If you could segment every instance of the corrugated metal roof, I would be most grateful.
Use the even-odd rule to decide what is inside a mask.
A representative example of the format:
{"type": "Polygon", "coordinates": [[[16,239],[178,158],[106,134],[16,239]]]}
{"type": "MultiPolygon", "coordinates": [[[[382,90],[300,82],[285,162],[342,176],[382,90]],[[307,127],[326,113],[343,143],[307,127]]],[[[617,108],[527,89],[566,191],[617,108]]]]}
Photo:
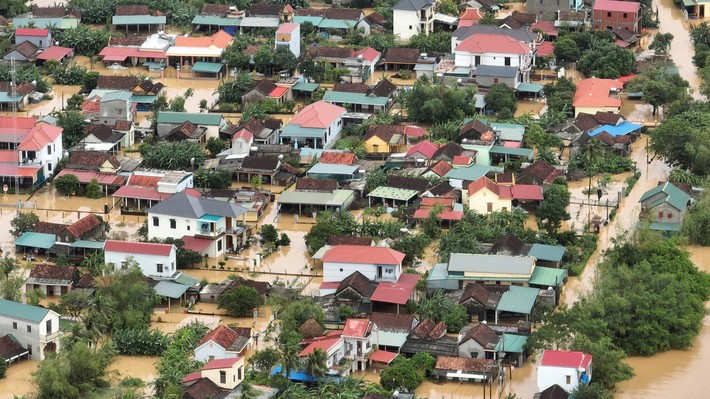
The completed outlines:
{"type": "Polygon", "coordinates": [[[112,25],[145,25],[166,24],[166,16],[137,15],[116,15],[112,17],[112,25]]]}
{"type": "Polygon", "coordinates": [[[33,232],[24,232],[20,237],[15,240],[15,246],[21,246],[35,248],[48,249],[55,245],[56,241],[56,235],[52,234],[39,233],[33,232]]]}
{"type": "Polygon", "coordinates": [[[567,275],[567,271],[564,269],[559,269],[537,266],[535,267],[528,283],[532,285],[548,287],[558,287],[562,286],[567,275]]]}
{"type": "Polygon", "coordinates": [[[494,153],[498,154],[509,155],[524,157],[529,158],[527,159],[532,159],[533,155],[533,150],[528,148],[515,148],[500,146],[495,146],[495,145],[491,147],[490,153],[494,153]]]}
{"type": "Polygon", "coordinates": [[[317,16],[294,16],[292,20],[293,20],[294,23],[304,24],[302,23],[307,22],[313,23],[314,27],[318,27],[321,22],[324,18],[325,17],[317,16]]]}
{"type": "Polygon", "coordinates": [[[532,273],[534,264],[534,258],[529,256],[518,256],[500,255],[478,254],[452,253],[449,260],[448,267],[449,272],[477,273],[482,274],[488,273],[495,274],[503,274],[523,276],[529,277],[532,273]]]}
{"type": "Polygon", "coordinates": [[[241,18],[227,18],[215,16],[207,15],[198,15],[193,18],[192,23],[194,25],[205,25],[228,26],[240,26],[241,22],[241,18]]]}
{"type": "Polygon", "coordinates": [[[322,163],[318,163],[312,167],[307,171],[307,175],[316,174],[339,175],[352,175],[356,173],[360,167],[359,165],[332,164],[322,163]]]}
{"type": "Polygon", "coordinates": [[[42,321],[50,311],[49,309],[29,305],[4,299],[0,299],[0,314],[15,319],[27,320],[33,322],[38,323],[42,321]]]}
{"type": "Polygon", "coordinates": [[[189,121],[196,125],[202,125],[219,126],[225,122],[222,114],[206,113],[197,113],[175,112],[162,111],[158,114],[157,123],[161,123],[180,124],[186,121],[189,121]]]}
{"type": "Polygon", "coordinates": [[[380,186],[371,192],[366,196],[372,197],[389,199],[403,201],[408,201],[412,199],[417,196],[419,192],[416,190],[403,189],[383,186],[380,186]]]}
{"type": "Polygon", "coordinates": [[[354,191],[350,190],[336,190],[331,194],[320,192],[292,191],[282,192],[277,202],[281,204],[289,204],[314,205],[346,208],[354,201],[354,191]]]}
{"type": "Polygon", "coordinates": [[[198,61],[193,65],[192,70],[193,72],[214,73],[219,73],[221,69],[225,66],[221,63],[212,62],[198,61]]]}
{"type": "Polygon", "coordinates": [[[328,91],[324,93],[323,100],[327,102],[344,104],[369,105],[385,107],[389,100],[387,97],[381,97],[369,96],[364,93],[338,92],[333,91],[328,91]]]}
{"type": "Polygon", "coordinates": [[[160,296],[176,299],[180,298],[188,289],[189,287],[186,285],[165,281],[161,281],[154,287],[156,292],[160,296]]]}
{"type": "Polygon", "coordinates": [[[516,286],[512,285],[509,290],[503,294],[495,311],[502,312],[508,312],[522,314],[530,314],[537,298],[539,292],[539,288],[523,287],[516,286]]]}
{"type": "Polygon", "coordinates": [[[103,249],[106,242],[88,241],[83,240],[79,240],[70,244],[70,247],[84,248],[95,249],[103,249]]]}
{"type": "Polygon", "coordinates": [[[528,255],[534,257],[539,260],[554,262],[560,262],[562,259],[566,251],[565,247],[557,245],[549,245],[541,244],[535,243],[537,244],[533,244],[528,255]]]}
{"type": "Polygon", "coordinates": [[[317,83],[299,82],[292,86],[292,90],[298,91],[313,92],[319,88],[321,84],[317,83]]]}
{"type": "Polygon", "coordinates": [[[318,138],[322,139],[326,130],[325,128],[308,128],[302,127],[298,125],[292,124],[287,124],[284,128],[279,137],[296,138],[318,138]]]}
{"type": "Polygon", "coordinates": [[[277,28],[279,25],[280,21],[278,17],[246,17],[242,19],[240,26],[243,27],[256,27],[256,28],[260,27],[277,28]]]}
{"type": "Polygon", "coordinates": [[[63,30],[68,29],[77,28],[79,24],[79,20],[76,18],[13,18],[12,20],[13,26],[22,27],[30,26],[29,25],[31,21],[36,28],[42,28],[55,27],[63,30]]]}
{"type": "Polygon", "coordinates": [[[524,347],[527,341],[527,336],[506,333],[503,337],[505,339],[500,340],[496,346],[495,351],[498,352],[503,351],[507,353],[523,353],[524,347]]]}

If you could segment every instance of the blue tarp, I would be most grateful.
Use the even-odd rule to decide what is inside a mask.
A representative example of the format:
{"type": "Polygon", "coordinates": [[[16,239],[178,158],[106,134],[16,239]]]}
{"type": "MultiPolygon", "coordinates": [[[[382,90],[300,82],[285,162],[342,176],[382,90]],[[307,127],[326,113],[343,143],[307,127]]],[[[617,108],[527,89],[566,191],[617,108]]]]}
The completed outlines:
{"type": "MultiPolygon", "coordinates": [[[[308,382],[316,382],[316,378],[313,377],[300,370],[291,370],[288,378],[293,381],[308,382]]],[[[329,381],[338,382],[341,378],[338,376],[331,376],[327,375],[318,379],[318,380],[323,381],[329,381]]],[[[285,372],[282,372],[282,367],[277,365],[271,373],[271,375],[275,375],[280,374],[285,376],[285,372]]]]}
{"type": "Polygon", "coordinates": [[[625,121],[620,124],[615,126],[613,125],[604,125],[597,128],[590,132],[588,135],[592,137],[604,131],[615,137],[621,135],[625,135],[641,129],[643,127],[640,125],[625,121]]]}

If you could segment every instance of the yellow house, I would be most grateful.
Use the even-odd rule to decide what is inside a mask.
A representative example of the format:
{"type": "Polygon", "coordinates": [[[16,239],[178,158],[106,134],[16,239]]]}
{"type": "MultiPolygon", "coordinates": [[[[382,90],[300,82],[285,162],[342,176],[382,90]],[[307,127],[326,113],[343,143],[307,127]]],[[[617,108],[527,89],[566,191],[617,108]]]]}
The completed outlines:
{"type": "Polygon", "coordinates": [[[623,85],[619,80],[611,79],[589,78],[578,82],[573,101],[573,106],[575,109],[575,116],[582,112],[594,115],[598,112],[604,112],[619,113],[622,103],[620,95],[623,85]]]}
{"type": "Polygon", "coordinates": [[[406,151],[406,135],[404,134],[405,126],[395,125],[379,125],[377,126],[372,126],[364,138],[364,144],[368,155],[380,155],[385,156],[394,153],[406,151]]]}
{"type": "Polygon", "coordinates": [[[504,186],[499,186],[494,182],[485,176],[471,183],[468,187],[468,196],[463,201],[468,203],[469,209],[481,214],[488,214],[493,212],[508,211],[512,209],[512,196],[510,187],[504,186]]]}
{"type": "Polygon", "coordinates": [[[232,390],[242,383],[245,377],[244,362],[244,357],[236,357],[238,358],[216,359],[209,362],[200,370],[201,378],[206,378],[210,380],[222,389],[232,390]]]}

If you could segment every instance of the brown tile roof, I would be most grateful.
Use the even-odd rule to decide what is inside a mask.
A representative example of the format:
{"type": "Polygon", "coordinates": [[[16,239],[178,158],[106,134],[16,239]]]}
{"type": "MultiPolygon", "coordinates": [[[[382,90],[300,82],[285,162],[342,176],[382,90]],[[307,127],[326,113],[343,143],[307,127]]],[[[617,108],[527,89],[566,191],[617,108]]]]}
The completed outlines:
{"type": "Polygon", "coordinates": [[[20,95],[24,95],[22,96],[32,93],[35,89],[35,85],[31,83],[27,82],[25,83],[19,84],[16,89],[16,92],[20,95]]]}
{"type": "Polygon", "coordinates": [[[108,44],[110,46],[138,46],[142,45],[145,41],[147,37],[139,36],[124,36],[126,37],[118,36],[110,36],[108,44]]]}
{"type": "Polygon", "coordinates": [[[200,378],[199,380],[185,389],[184,396],[185,399],[223,399],[229,394],[223,390],[215,383],[208,378],[200,378]]]}
{"type": "Polygon", "coordinates": [[[557,384],[555,384],[540,392],[539,396],[536,395],[537,399],[568,399],[570,394],[557,384]]]}
{"type": "Polygon", "coordinates": [[[324,16],[325,14],[325,9],[305,8],[301,9],[299,9],[295,11],[295,15],[300,16],[324,16]]]}
{"type": "Polygon", "coordinates": [[[425,340],[430,340],[435,341],[442,337],[446,332],[447,326],[443,321],[436,323],[430,319],[425,319],[419,323],[412,332],[412,334],[420,339],[425,340]]]}
{"type": "Polygon", "coordinates": [[[385,53],[384,59],[384,63],[395,64],[416,64],[419,58],[420,53],[418,49],[414,48],[396,48],[392,47],[387,49],[385,53]]]}
{"type": "Polygon", "coordinates": [[[248,14],[250,16],[279,16],[281,11],[282,11],[283,7],[282,5],[275,4],[259,3],[251,4],[248,14]]]}
{"type": "Polygon", "coordinates": [[[89,214],[76,222],[72,223],[67,227],[67,231],[71,234],[78,239],[85,238],[84,235],[90,232],[101,224],[100,220],[94,214],[89,214]]]}
{"type": "Polygon", "coordinates": [[[177,140],[184,139],[191,139],[196,138],[201,135],[199,133],[204,133],[204,129],[199,129],[197,125],[195,125],[189,121],[185,121],[171,130],[165,137],[166,139],[174,135],[177,137],[173,138],[177,140]],[[182,138],[179,137],[182,136],[182,138]]]}
{"type": "Polygon", "coordinates": [[[525,26],[531,25],[537,22],[537,15],[534,13],[526,13],[514,12],[508,16],[500,21],[500,25],[506,24],[509,28],[516,29],[521,28],[525,26]]]}
{"type": "Polygon", "coordinates": [[[434,165],[429,168],[429,170],[430,170],[439,176],[442,177],[447,173],[454,168],[447,162],[442,160],[438,162],[434,165]]]}
{"type": "Polygon", "coordinates": [[[279,119],[273,118],[268,118],[262,123],[269,129],[275,130],[279,129],[283,125],[283,121],[279,119]]]}
{"type": "Polygon", "coordinates": [[[34,232],[46,234],[51,234],[58,235],[62,233],[66,229],[67,225],[63,224],[40,221],[35,224],[32,230],[34,232]]]}
{"type": "Polygon", "coordinates": [[[7,20],[4,16],[0,16],[0,26],[7,26],[7,20]]]}
{"type": "Polygon", "coordinates": [[[77,288],[93,288],[95,285],[94,277],[89,274],[86,274],[82,276],[75,282],[74,287],[77,288]]]}
{"type": "Polygon", "coordinates": [[[441,197],[452,193],[455,189],[450,185],[448,181],[439,184],[429,189],[428,192],[432,195],[437,197],[441,197]]]}
{"type": "Polygon", "coordinates": [[[74,169],[81,166],[87,166],[94,167],[97,169],[107,161],[114,167],[118,168],[120,166],[120,162],[111,154],[99,151],[73,151],[70,155],[68,163],[74,169]]]}
{"type": "Polygon", "coordinates": [[[376,84],[371,88],[370,94],[380,97],[390,97],[393,93],[397,91],[398,87],[386,79],[382,79],[376,84]]]}
{"type": "Polygon", "coordinates": [[[63,17],[67,15],[67,10],[63,6],[47,7],[42,7],[32,6],[32,13],[34,18],[59,18],[63,17]]]}
{"type": "Polygon", "coordinates": [[[463,125],[462,126],[459,131],[459,137],[464,138],[476,140],[480,139],[482,134],[491,130],[489,126],[477,119],[473,119],[473,120],[463,125]]]}
{"type": "Polygon", "coordinates": [[[614,145],[615,143],[614,137],[606,131],[602,131],[591,138],[599,141],[605,145],[610,147],[614,145]]]}
{"type": "Polygon", "coordinates": [[[587,113],[579,113],[575,118],[573,125],[578,128],[582,132],[590,130],[600,125],[595,116],[587,113]]]}
{"type": "Polygon", "coordinates": [[[489,373],[494,371],[497,367],[497,361],[492,359],[479,359],[455,357],[443,356],[438,356],[436,362],[435,369],[448,370],[459,370],[465,373],[475,372],[478,373],[489,373]]]}
{"type": "Polygon", "coordinates": [[[34,57],[37,52],[39,48],[30,41],[25,41],[15,46],[14,49],[16,51],[25,57],[25,58],[30,59],[34,57]]]}
{"type": "Polygon", "coordinates": [[[608,112],[598,112],[593,116],[599,124],[606,124],[615,125],[619,123],[619,121],[623,119],[621,115],[608,112]]]}
{"type": "Polygon", "coordinates": [[[266,96],[268,96],[273,90],[277,88],[276,83],[266,79],[255,81],[252,84],[250,91],[254,90],[258,91],[266,96]]]}
{"type": "Polygon", "coordinates": [[[204,4],[200,14],[203,15],[213,15],[218,16],[225,15],[230,13],[230,5],[214,4],[204,4]]]}
{"type": "Polygon", "coordinates": [[[374,312],[370,316],[370,321],[377,325],[380,330],[387,330],[410,331],[415,319],[413,315],[388,313],[374,312]]]}
{"type": "Polygon", "coordinates": [[[320,163],[334,164],[349,165],[353,165],[357,162],[357,158],[354,153],[338,152],[330,151],[326,151],[321,153],[319,160],[320,163]]]}
{"type": "Polygon", "coordinates": [[[322,336],[324,332],[323,329],[317,321],[312,318],[307,319],[299,328],[299,332],[303,335],[304,339],[309,339],[322,336]]]}
{"type": "Polygon", "coordinates": [[[127,90],[129,91],[136,87],[138,83],[138,79],[133,76],[107,76],[101,75],[98,79],[96,88],[99,89],[122,90],[127,90]]]}
{"type": "Polygon", "coordinates": [[[333,88],[333,91],[338,92],[359,93],[366,94],[370,90],[368,86],[362,83],[336,83],[333,88]]]}
{"type": "Polygon", "coordinates": [[[306,177],[302,177],[297,180],[296,186],[296,190],[309,191],[334,192],[339,186],[337,180],[333,179],[317,179],[306,177]]]}
{"type": "Polygon", "coordinates": [[[30,278],[56,280],[63,280],[76,281],[78,278],[78,271],[75,267],[69,266],[59,266],[47,264],[35,264],[33,267],[29,275],[30,278]]]}
{"type": "Polygon", "coordinates": [[[245,285],[245,286],[253,288],[261,295],[266,295],[270,284],[266,282],[251,280],[239,277],[231,282],[230,283],[228,289],[236,288],[241,285],[245,285]]]}
{"type": "Polygon", "coordinates": [[[117,5],[115,11],[115,15],[150,15],[149,7],[146,5],[117,5]]]}
{"type": "Polygon", "coordinates": [[[335,295],[338,296],[344,290],[348,288],[352,289],[365,298],[370,298],[375,289],[375,287],[371,281],[361,273],[358,270],[342,280],[340,284],[336,290],[335,295]]]}
{"type": "Polygon", "coordinates": [[[133,121],[129,120],[119,120],[115,122],[114,130],[121,131],[130,131],[131,128],[133,124],[133,121]]]}
{"type": "Polygon", "coordinates": [[[387,186],[397,188],[404,189],[415,190],[421,193],[427,189],[429,185],[429,181],[426,179],[395,175],[394,174],[389,176],[387,186]]]}
{"type": "Polygon", "coordinates": [[[543,183],[549,183],[557,177],[564,175],[563,171],[556,168],[554,166],[543,160],[538,160],[526,168],[521,172],[519,180],[526,180],[528,176],[533,176],[543,183]]]}
{"type": "Polygon", "coordinates": [[[452,161],[454,157],[463,153],[463,148],[458,144],[453,142],[449,142],[438,148],[434,155],[433,155],[432,159],[438,160],[446,158],[452,161]]]}
{"type": "Polygon", "coordinates": [[[269,171],[274,171],[278,168],[279,164],[279,159],[246,156],[242,162],[242,169],[247,169],[269,171]]]}
{"type": "Polygon", "coordinates": [[[295,176],[301,173],[300,169],[291,165],[287,163],[282,163],[280,167],[281,172],[286,172],[291,174],[295,176]]]}
{"type": "Polygon", "coordinates": [[[490,293],[486,287],[481,284],[477,283],[468,283],[465,287],[463,292],[459,300],[460,304],[464,303],[470,300],[474,300],[484,306],[488,302],[489,294],[490,293]]]}
{"type": "Polygon", "coordinates": [[[390,143],[390,142],[395,134],[403,134],[407,126],[399,125],[370,125],[368,132],[364,137],[364,141],[376,136],[382,140],[386,143],[390,143]]]}
{"type": "Polygon", "coordinates": [[[515,177],[514,173],[496,173],[495,176],[495,182],[499,184],[514,184],[515,182],[515,177]]]}
{"type": "Polygon", "coordinates": [[[470,339],[472,339],[484,348],[487,349],[494,349],[499,340],[499,336],[489,327],[485,324],[479,324],[469,330],[459,343],[467,342],[470,339]]]}
{"type": "MultiPolygon", "coordinates": [[[[233,348],[234,344],[238,341],[241,336],[238,332],[231,328],[225,325],[220,325],[205,335],[199,342],[197,346],[203,345],[205,343],[211,340],[218,344],[227,350],[238,350],[242,348],[233,348]]],[[[250,337],[250,332],[246,334],[250,337]]]]}
{"type": "Polygon", "coordinates": [[[344,59],[348,58],[353,57],[355,51],[351,48],[329,47],[310,47],[308,50],[309,55],[320,58],[337,59],[344,59]]]}
{"type": "Polygon", "coordinates": [[[615,143],[620,144],[629,144],[632,142],[632,138],[628,135],[618,135],[614,137],[615,143]]]}
{"type": "Polygon", "coordinates": [[[19,356],[27,352],[27,351],[12,334],[8,334],[0,338],[0,356],[4,359],[11,359],[17,356],[19,356]]]}
{"type": "Polygon", "coordinates": [[[372,242],[372,237],[349,236],[341,235],[339,236],[332,236],[328,239],[327,244],[331,246],[340,245],[352,245],[367,246],[371,246],[372,242]]]}
{"type": "Polygon", "coordinates": [[[363,13],[361,9],[343,8],[326,8],[324,16],[329,19],[344,20],[350,20],[359,21],[363,13]]]}
{"type": "Polygon", "coordinates": [[[488,252],[490,254],[498,254],[502,251],[509,251],[513,255],[521,255],[521,252],[525,244],[523,241],[511,234],[507,234],[496,241],[488,252]]]}
{"type": "Polygon", "coordinates": [[[376,12],[372,12],[366,16],[366,19],[370,22],[371,22],[375,24],[384,26],[388,23],[386,18],[380,14],[376,12]]]}

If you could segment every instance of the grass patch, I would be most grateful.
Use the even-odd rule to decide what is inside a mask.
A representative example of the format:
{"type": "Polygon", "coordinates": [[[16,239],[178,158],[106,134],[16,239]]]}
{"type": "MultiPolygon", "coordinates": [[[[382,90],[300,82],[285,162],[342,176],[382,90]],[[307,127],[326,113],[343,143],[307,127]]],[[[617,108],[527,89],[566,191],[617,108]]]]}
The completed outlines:
{"type": "Polygon", "coordinates": [[[627,196],[629,195],[633,188],[640,178],[641,174],[640,170],[636,170],[632,176],[628,177],[625,181],[626,185],[627,185],[624,193],[626,197],[627,196]]]}
{"type": "Polygon", "coordinates": [[[576,252],[572,255],[574,259],[569,264],[565,266],[568,270],[570,276],[577,276],[581,274],[589,259],[592,254],[597,248],[597,234],[586,234],[579,238],[575,246],[573,247],[576,252]]]}

